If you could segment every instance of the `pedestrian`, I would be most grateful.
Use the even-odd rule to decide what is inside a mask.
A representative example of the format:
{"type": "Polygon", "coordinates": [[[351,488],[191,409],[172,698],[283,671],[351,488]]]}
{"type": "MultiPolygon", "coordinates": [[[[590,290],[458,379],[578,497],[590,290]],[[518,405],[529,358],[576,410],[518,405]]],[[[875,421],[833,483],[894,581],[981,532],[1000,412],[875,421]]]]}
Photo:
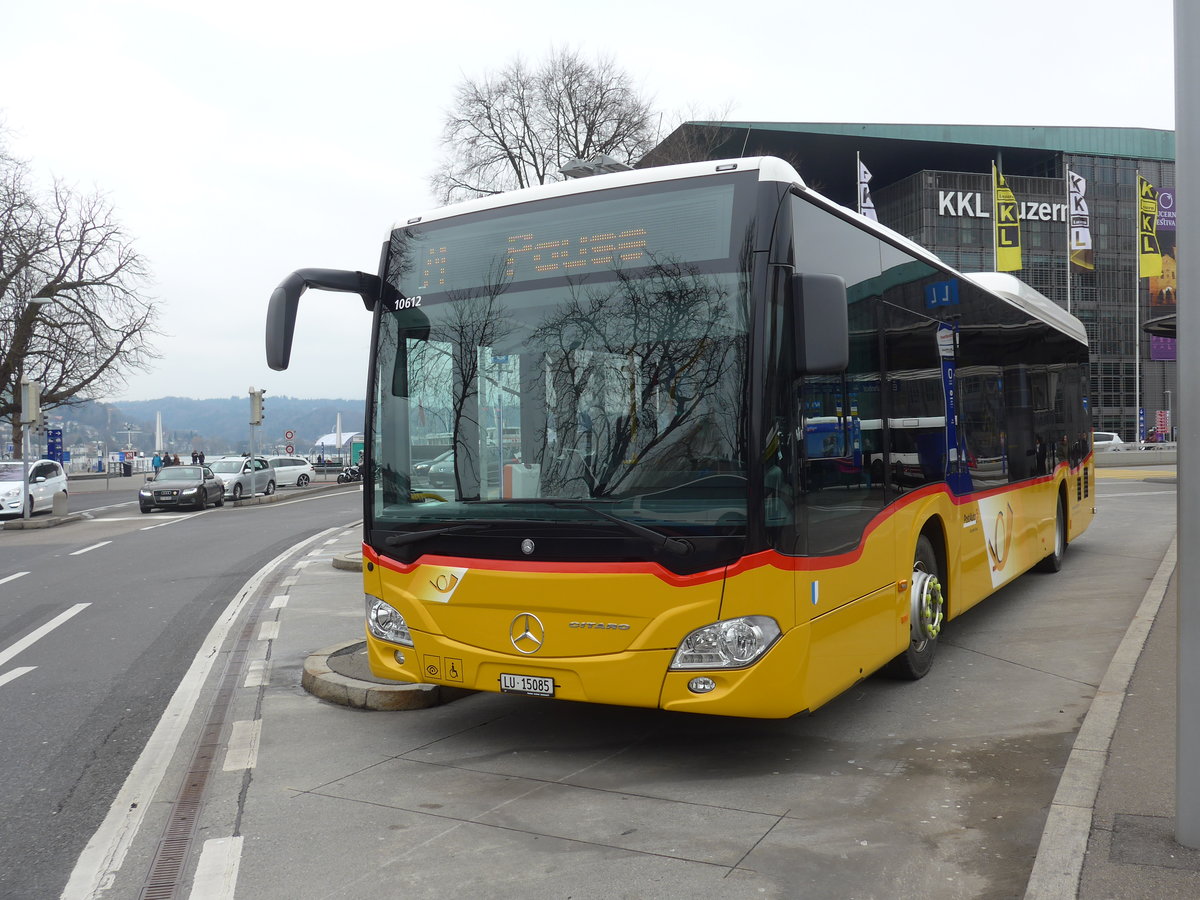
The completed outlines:
{"type": "Polygon", "coordinates": [[[203,465],[205,461],[205,454],[203,450],[200,450],[198,457],[198,461],[200,465],[203,465]]]}
{"type": "Polygon", "coordinates": [[[152,465],[154,472],[154,476],[157,477],[163,464],[163,460],[158,451],[156,451],[152,459],[152,465]]]}
{"type": "Polygon", "coordinates": [[[191,461],[193,465],[197,464],[198,460],[198,454],[196,450],[193,450],[191,456],[191,461]]]}
{"type": "Polygon", "coordinates": [[[177,453],[173,455],[172,464],[177,466],[182,464],[180,459],[177,453]]]}

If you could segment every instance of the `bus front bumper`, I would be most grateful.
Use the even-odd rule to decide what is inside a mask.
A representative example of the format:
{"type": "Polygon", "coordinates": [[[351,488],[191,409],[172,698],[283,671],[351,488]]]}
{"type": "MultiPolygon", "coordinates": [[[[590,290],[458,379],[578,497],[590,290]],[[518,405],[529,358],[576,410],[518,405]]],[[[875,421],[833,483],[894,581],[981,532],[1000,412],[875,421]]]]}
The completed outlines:
{"type": "Polygon", "coordinates": [[[367,631],[368,660],[375,677],[404,682],[440,684],[476,691],[520,693],[564,700],[739,717],[785,718],[807,709],[797,659],[802,660],[807,649],[807,628],[799,627],[787,632],[754,664],[742,669],[668,670],[675,653],[674,649],[640,650],[594,656],[538,659],[490,653],[437,635],[413,632],[415,648],[403,647],[376,638],[367,631]],[[712,688],[700,693],[691,687],[694,679],[709,679],[712,688]]]}

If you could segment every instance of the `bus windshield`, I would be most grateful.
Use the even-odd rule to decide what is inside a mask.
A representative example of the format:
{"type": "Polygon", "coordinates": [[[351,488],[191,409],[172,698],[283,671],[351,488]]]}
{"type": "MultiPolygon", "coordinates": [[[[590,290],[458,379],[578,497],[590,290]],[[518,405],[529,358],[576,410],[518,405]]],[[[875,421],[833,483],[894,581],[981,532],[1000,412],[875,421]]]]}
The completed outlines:
{"type": "Polygon", "coordinates": [[[746,228],[736,229],[736,187],[728,182],[712,186],[664,185],[635,197],[572,198],[571,203],[460,217],[394,233],[387,271],[400,296],[379,313],[372,411],[374,528],[460,521],[604,522],[611,517],[677,535],[728,534],[745,526],[746,506],[744,415],[748,321],[746,228]]]}

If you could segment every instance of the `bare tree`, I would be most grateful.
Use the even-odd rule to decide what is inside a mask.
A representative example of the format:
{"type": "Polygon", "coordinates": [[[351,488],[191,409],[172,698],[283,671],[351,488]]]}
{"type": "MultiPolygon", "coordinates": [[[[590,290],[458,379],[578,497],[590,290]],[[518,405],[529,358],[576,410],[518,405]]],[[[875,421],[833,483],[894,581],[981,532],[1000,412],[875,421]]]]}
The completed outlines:
{"type": "Polygon", "coordinates": [[[154,308],[143,292],[148,277],[144,262],[115,218],[107,200],[99,194],[81,195],[58,181],[44,199],[33,192],[27,165],[0,151],[0,417],[12,421],[14,450],[21,448],[20,381],[29,379],[43,384],[42,409],[51,409],[105,396],[122,384],[130,370],[142,370],[155,355],[149,341],[156,333],[154,308]],[[36,301],[45,298],[51,301],[41,312],[36,301]]]}
{"type": "Polygon", "coordinates": [[[744,127],[738,128],[726,124],[731,116],[732,103],[727,103],[721,108],[711,108],[702,112],[692,107],[677,113],[673,118],[678,123],[674,130],[660,136],[659,142],[639,162],[638,168],[656,167],[745,155],[745,147],[739,137],[747,131],[744,127]]]}
{"type": "Polygon", "coordinates": [[[640,95],[628,74],[619,69],[610,57],[589,61],[573,50],[558,50],[534,68],[518,57],[497,73],[475,80],[468,78],[457,87],[454,106],[448,111],[442,137],[448,155],[430,181],[441,202],[450,202],[560,180],[558,169],[567,160],[605,154],[631,166],[656,143],[658,122],[648,101],[640,95]]]}

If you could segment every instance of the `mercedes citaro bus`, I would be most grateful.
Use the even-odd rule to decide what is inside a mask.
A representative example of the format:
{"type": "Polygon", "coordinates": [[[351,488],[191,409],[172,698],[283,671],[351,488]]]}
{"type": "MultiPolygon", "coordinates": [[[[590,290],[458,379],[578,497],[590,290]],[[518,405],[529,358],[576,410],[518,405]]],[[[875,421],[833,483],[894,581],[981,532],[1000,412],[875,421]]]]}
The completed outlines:
{"type": "Polygon", "coordinates": [[[288,276],[270,298],[265,339],[269,366],[287,368],[300,295],[308,288],[358,293],[373,318],[367,408],[363,543],[366,632],[371,669],[382,678],[552,698],[747,717],[784,717],[815,708],[877,670],[917,679],[930,670],[944,624],[1033,566],[1058,570],[1069,541],[1082,533],[1095,513],[1086,334],[1078,321],[1009,274],[961,274],[903,237],[819,196],[778,158],[752,158],[654,168],[576,179],[474,200],[408,219],[389,233],[376,274],[305,268],[288,276]],[[442,481],[434,487],[423,462],[432,435],[451,436],[442,481]]]}

